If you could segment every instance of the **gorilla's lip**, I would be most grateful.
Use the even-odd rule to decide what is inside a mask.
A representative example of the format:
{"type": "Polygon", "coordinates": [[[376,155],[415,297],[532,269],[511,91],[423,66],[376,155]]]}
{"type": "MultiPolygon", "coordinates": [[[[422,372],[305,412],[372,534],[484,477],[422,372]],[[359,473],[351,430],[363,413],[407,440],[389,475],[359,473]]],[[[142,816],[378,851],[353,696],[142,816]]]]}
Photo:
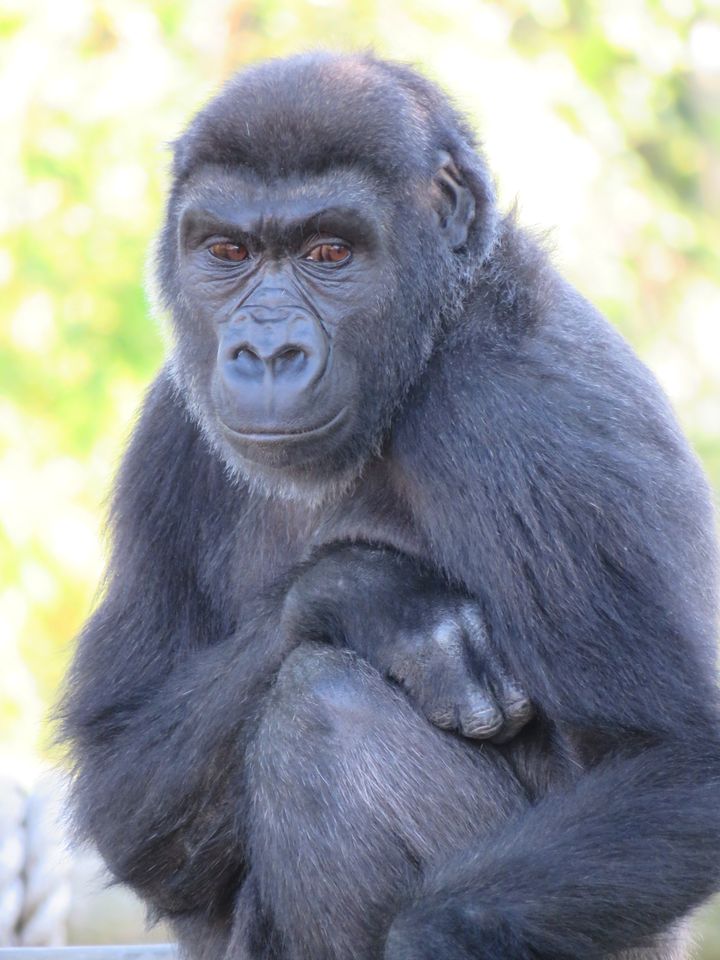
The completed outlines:
{"type": "Polygon", "coordinates": [[[296,430],[274,431],[265,431],[245,430],[234,428],[223,422],[223,427],[234,437],[245,442],[272,444],[277,444],[320,437],[333,430],[343,419],[347,411],[347,407],[343,407],[339,412],[334,415],[327,421],[320,425],[308,428],[301,428],[296,430]]]}

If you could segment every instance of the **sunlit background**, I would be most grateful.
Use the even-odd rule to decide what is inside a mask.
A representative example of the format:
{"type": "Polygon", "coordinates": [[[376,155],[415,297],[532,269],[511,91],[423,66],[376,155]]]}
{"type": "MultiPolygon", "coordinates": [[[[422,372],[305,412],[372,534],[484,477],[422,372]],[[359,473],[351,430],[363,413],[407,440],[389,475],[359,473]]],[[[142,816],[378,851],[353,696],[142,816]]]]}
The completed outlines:
{"type": "MultiPolygon", "coordinates": [[[[565,274],[616,323],[662,380],[715,485],[720,489],[720,0],[601,0],[529,0],[492,3],[475,0],[302,0],[293,4],[274,0],[106,0],[0,0],[0,573],[0,772],[29,783],[49,756],[47,715],[79,626],[91,607],[103,560],[101,529],[104,499],[143,389],[158,366],[163,347],[143,290],[147,246],[159,222],[169,157],[167,145],[230,71],[248,62],[312,47],[371,48],[384,55],[415,62],[446,87],[479,128],[505,207],[518,200],[522,221],[543,231],[565,274]]],[[[703,948],[705,960],[720,957],[710,933],[703,948]]]]}

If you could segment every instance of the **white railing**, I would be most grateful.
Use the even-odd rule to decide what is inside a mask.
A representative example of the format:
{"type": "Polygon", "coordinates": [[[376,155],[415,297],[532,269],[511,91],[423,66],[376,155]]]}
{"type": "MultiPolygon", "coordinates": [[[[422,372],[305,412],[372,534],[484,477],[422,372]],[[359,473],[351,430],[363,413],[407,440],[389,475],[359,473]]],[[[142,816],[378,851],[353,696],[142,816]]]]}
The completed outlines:
{"type": "Polygon", "coordinates": [[[47,947],[12,947],[0,948],[0,960],[177,960],[177,948],[170,944],[160,944],[158,945],[122,945],[47,947]]]}

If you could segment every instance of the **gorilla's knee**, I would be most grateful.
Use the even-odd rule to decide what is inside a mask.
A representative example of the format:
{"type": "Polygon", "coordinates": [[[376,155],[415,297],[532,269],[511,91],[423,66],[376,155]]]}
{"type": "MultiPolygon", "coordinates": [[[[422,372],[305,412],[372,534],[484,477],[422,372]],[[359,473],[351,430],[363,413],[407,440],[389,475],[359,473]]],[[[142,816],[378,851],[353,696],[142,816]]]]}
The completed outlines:
{"type": "Polygon", "coordinates": [[[286,690],[290,688],[303,692],[313,692],[317,683],[322,684],[343,675],[354,669],[357,663],[357,657],[349,651],[337,649],[327,645],[318,643],[304,643],[297,647],[288,655],[278,673],[276,688],[286,690]]]}
{"type": "Polygon", "coordinates": [[[393,697],[393,693],[371,667],[351,652],[338,650],[319,644],[302,644],[288,656],[279,673],[267,706],[266,721],[275,727],[275,734],[301,729],[305,733],[312,731],[326,733],[360,731],[376,721],[383,697],[393,697]]]}

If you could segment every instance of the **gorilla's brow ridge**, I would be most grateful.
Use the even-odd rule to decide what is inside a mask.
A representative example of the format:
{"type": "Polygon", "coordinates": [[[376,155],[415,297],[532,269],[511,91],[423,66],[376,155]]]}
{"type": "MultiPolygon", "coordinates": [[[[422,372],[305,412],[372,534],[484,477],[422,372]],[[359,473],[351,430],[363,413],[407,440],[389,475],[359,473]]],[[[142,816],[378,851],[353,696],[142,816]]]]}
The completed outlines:
{"type": "Polygon", "coordinates": [[[189,204],[181,213],[181,222],[184,235],[220,235],[253,237],[296,242],[314,234],[336,234],[344,239],[370,243],[378,237],[379,228],[376,221],[354,205],[328,205],[294,217],[268,216],[259,211],[245,212],[244,216],[228,216],[229,211],[217,211],[202,205],[189,204]]]}

